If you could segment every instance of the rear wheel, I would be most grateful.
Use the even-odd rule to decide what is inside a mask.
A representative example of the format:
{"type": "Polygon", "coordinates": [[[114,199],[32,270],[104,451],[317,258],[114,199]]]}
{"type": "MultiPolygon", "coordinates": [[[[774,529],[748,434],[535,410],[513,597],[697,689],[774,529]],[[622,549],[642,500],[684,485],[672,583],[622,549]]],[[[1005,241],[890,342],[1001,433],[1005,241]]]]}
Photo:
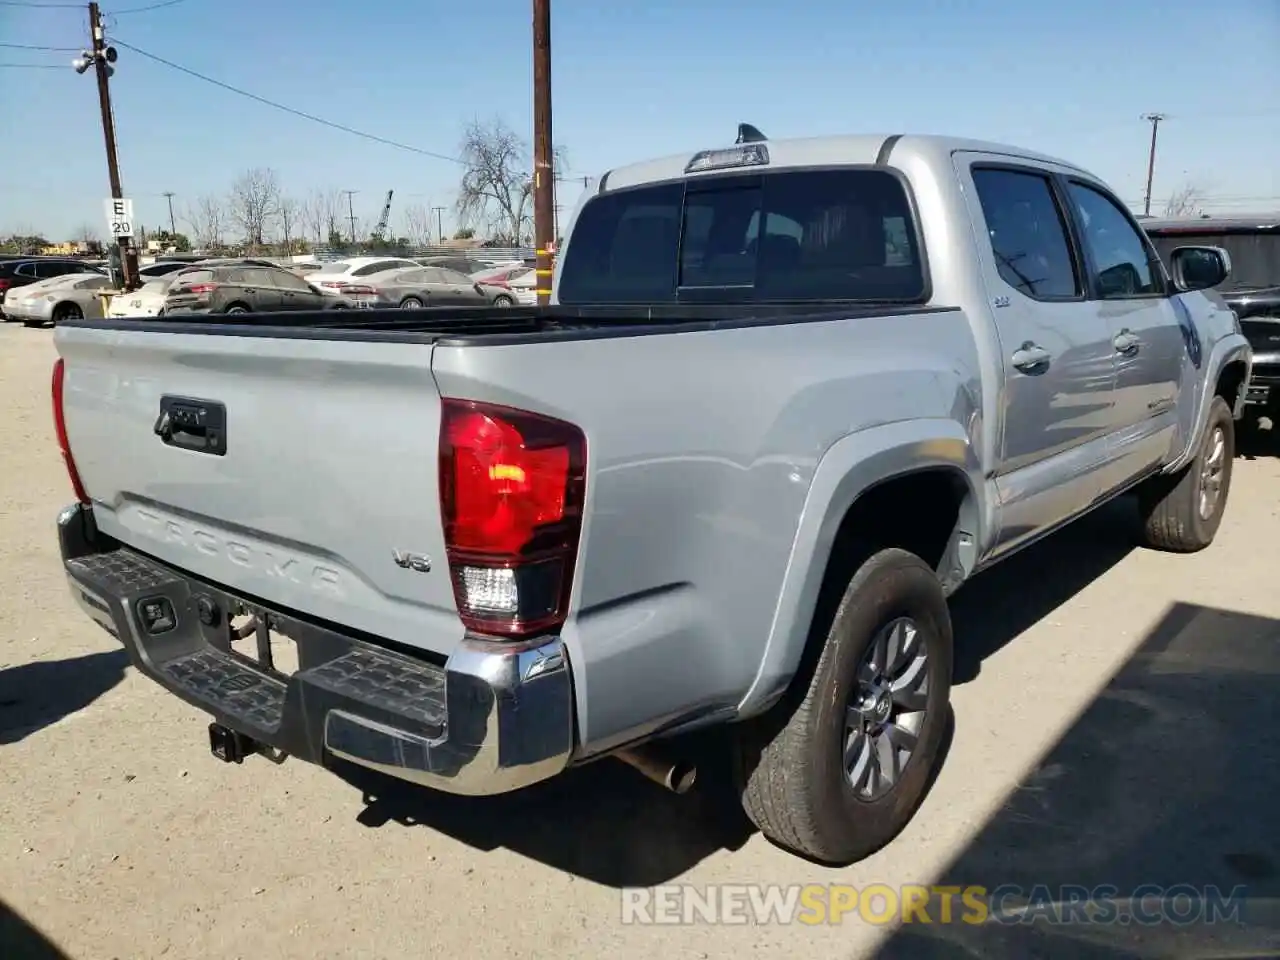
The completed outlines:
{"type": "Polygon", "coordinates": [[[1235,450],[1235,426],[1230,408],[1220,395],[1212,400],[1209,415],[1197,454],[1190,464],[1174,475],[1161,475],[1148,480],[1138,491],[1139,506],[1143,522],[1142,540],[1145,546],[1172,552],[1197,552],[1211,544],[1221,523],[1230,487],[1235,450]]]}
{"type": "Polygon", "coordinates": [[[71,321],[83,319],[83,311],[78,304],[71,303],[60,304],[54,311],[53,318],[55,323],[66,321],[71,321]]]}
{"type": "Polygon", "coordinates": [[[497,295],[492,302],[493,306],[498,307],[513,307],[515,302],[513,298],[505,295],[497,295]]]}
{"type": "Polygon", "coordinates": [[[248,306],[240,303],[232,303],[225,308],[225,313],[229,315],[240,314],[244,314],[250,312],[248,306]]]}
{"type": "Polygon", "coordinates": [[[739,773],[744,809],[769,840],[825,864],[846,864],[864,858],[892,840],[909,821],[927,791],[946,729],[952,669],[952,633],[946,599],[936,574],[920,557],[893,547],[873,554],[850,579],[834,616],[812,676],[800,702],[786,701],[767,716],[746,723],[739,734],[739,773]]]}
{"type": "Polygon", "coordinates": [[[413,309],[422,309],[424,305],[422,301],[415,297],[408,297],[400,302],[400,308],[408,310],[413,309]]]}

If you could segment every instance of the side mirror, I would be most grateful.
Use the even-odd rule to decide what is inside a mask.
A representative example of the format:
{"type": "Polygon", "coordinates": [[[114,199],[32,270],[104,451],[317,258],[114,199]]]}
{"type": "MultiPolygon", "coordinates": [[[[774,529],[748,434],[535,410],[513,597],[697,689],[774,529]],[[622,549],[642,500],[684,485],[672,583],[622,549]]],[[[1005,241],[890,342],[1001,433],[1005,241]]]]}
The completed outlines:
{"type": "Polygon", "coordinates": [[[1216,287],[1225,281],[1231,274],[1231,261],[1229,253],[1224,248],[1204,246],[1186,246],[1174,248],[1170,258],[1174,282],[1180,291],[1188,292],[1216,287]]]}

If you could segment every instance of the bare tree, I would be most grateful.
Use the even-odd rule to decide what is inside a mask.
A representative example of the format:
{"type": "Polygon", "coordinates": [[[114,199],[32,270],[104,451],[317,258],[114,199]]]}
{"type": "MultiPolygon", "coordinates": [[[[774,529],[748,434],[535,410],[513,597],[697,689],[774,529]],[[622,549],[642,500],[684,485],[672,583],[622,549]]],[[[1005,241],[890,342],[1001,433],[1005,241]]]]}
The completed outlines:
{"type": "Polygon", "coordinates": [[[75,239],[88,245],[96,244],[100,242],[100,236],[93,226],[87,223],[83,223],[77,229],[75,235],[75,239]]]}
{"type": "MultiPolygon", "coordinates": [[[[476,120],[466,128],[461,146],[461,157],[466,165],[458,193],[457,210],[461,224],[484,223],[496,236],[518,245],[532,233],[532,168],[528,144],[500,118],[484,123],[476,120]]],[[[556,148],[552,169],[557,173],[564,168],[563,149],[556,148]]]]}
{"type": "Polygon", "coordinates": [[[314,189],[302,206],[302,220],[306,230],[318,245],[327,242],[337,217],[339,193],[335,190],[314,189]]]}
{"type": "Polygon", "coordinates": [[[405,234],[413,245],[421,247],[429,246],[432,242],[435,233],[430,204],[419,204],[411,204],[403,210],[403,217],[405,234]]]}
{"type": "Polygon", "coordinates": [[[262,246],[267,235],[278,217],[281,192],[277,176],[271,168],[254,168],[244,172],[233,184],[229,198],[230,215],[233,221],[241,230],[245,241],[252,251],[256,251],[262,246]]]}
{"type": "Polygon", "coordinates": [[[278,218],[281,232],[283,249],[286,254],[293,254],[293,243],[296,237],[302,218],[301,206],[294,198],[286,196],[280,196],[277,206],[278,218]]]}
{"type": "Polygon", "coordinates": [[[1164,217],[1194,217],[1202,214],[1202,204],[1204,197],[1204,192],[1193,184],[1187,184],[1171,195],[1164,208],[1164,217]]]}
{"type": "Polygon", "coordinates": [[[194,204],[188,207],[182,218],[189,226],[197,248],[203,250],[213,250],[222,247],[227,218],[222,200],[214,195],[205,195],[198,198],[194,204]]]}

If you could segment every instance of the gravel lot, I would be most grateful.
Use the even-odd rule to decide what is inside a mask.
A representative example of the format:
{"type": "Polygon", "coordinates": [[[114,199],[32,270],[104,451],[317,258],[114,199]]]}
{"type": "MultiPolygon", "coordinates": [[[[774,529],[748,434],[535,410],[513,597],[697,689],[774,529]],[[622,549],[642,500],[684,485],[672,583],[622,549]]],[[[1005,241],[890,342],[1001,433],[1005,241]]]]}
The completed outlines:
{"type": "MultiPolygon", "coordinates": [[[[1236,464],[1230,507],[1215,546],[1186,558],[1131,550],[1131,508],[1117,503],[976,581],[954,600],[959,650],[953,742],[936,786],[906,833],[878,855],[845,871],[818,868],[781,852],[748,830],[711,771],[688,798],[671,797],[611,760],[519,796],[467,802],[374,784],[374,794],[330,773],[301,763],[221,765],[208,754],[204,717],[135,674],[112,639],[75,610],[63,583],[52,524],[71,492],[53,442],[48,392],[52,331],[0,327],[0,897],[0,957],[151,958],[665,957],[843,957],[900,954],[1028,957],[1066,946],[1072,956],[1115,956],[1110,946],[1136,943],[1132,927],[1056,933],[930,927],[895,933],[852,918],[835,927],[622,925],[619,887],[660,883],[982,883],[1248,884],[1254,896],[1276,895],[1280,859],[1273,800],[1280,788],[1280,751],[1271,706],[1280,672],[1280,460],[1263,435],[1236,464]],[[41,951],[35,929],[55,945],[41,951]]],[[[1275,934],[1275,918],[1254,913],[1250,929],[1213,932],[1223,946],[1275,934]]],[[[1145,930],[1147,944],[1173,944],[1169,931],[1145,930]]]]}

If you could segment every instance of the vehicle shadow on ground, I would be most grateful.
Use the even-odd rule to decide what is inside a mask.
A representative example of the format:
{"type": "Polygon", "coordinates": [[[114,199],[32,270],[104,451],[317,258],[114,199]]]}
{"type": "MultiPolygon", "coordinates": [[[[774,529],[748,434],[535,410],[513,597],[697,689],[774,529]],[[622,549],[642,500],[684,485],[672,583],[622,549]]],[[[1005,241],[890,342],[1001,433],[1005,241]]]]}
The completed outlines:
{"type": "Polygon", "coordinates": [[[1176,603],[1126,664],[962,854],[934,882],[957,887],[1013,885],[1008,895],[989,897],[994,907],[1030,909],[1030,917],[975,923],[979,915],[958,905],[949,924],[913,922],[899,927],[876,956],[881,960],[980,957],[992,960],[1068,957],[1090,960],[1127,956],[1280,957],[1280,836],[1276,814],[1280,783],[1280,726],[1275,721],[1274,700],[1280,676],[1280,620],[1176,603]],[[1103,884],[1120,912],[1070,924],[1050,924],[1051,903],[1085,899],[1103,884]],[[1169,909],[1189,922],[1139,923],[1159,916],[1152,901],[1137,914],[1127,913],[1131,897],[1156,894],[1143,885],[1165,888],[1169,909]],[[1216,924],[1198,922],[1216,909],[1216,924]]]}
{"type": "Polygon", "coordinates": [[[0,956],[7,960],[71,960],[68,956],[43,934],[4,902],[0,898],[0,956]]]}
{"type": "MultiPolygon", "coordinates": [[[[605,759],[515,794],[485,798],[457,798],[412,787],[336,761],[334,770],[365,794],[360,821],[370,827],[422,825],[442,832],[483,851],[503,847],[548,865],[608,886],[648,886],[669,881],[721,849],[740,849],[753,831],[733,790],[724,731],[687,738],[682,746],[699,763],[698,784],[685,797],[672,795],[616,760],[605,759]]],[[[1132,547],[1135,532],[1132,505],[1113,503],[971,582],[955,599],[956,633],[964,641],[957,651],[957,683],[976,678],[981,661],[1052,611],[1119,561],[1132,547]],[[1055,571],[1051,578],[1040,575],[1045,568],[1055,571]]]]}
{"type": "Polygon", "coordinates": [[[121,649],[53,661],[36,661],[0,670],[0,745],[15,743],[29,735],[87,706],[122,681],[129,663],[126,653],[121,649]]]}

